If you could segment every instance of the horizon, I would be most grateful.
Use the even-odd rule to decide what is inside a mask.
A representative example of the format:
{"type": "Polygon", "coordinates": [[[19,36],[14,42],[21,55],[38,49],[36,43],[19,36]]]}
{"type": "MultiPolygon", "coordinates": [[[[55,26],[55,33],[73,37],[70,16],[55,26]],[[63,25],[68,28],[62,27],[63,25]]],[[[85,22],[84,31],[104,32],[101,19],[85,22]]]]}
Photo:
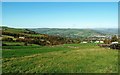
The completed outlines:
{"type": "MultiPolygon", "coordinates": [[[[49,28],[42,28],[45,29],[119,29],[117,28],[51,28],[47,27],[49,28]]],[[[31,28],[32,27],[26,28],[18,27],[14,27],[4,26],[0,26],[3,27],[13,28],[24,29],[43,29],[39,27],[35,28],[37,27],[33,27],[31,28]]]]}
{"type": "Polygon", "coordinates": [[[87,28],[118,28],[118,3],[116,2],[3,2],[2,5],[3,21],[3,25],[10,27],[21,28],[75,28],[80,29],[87,28]]]}

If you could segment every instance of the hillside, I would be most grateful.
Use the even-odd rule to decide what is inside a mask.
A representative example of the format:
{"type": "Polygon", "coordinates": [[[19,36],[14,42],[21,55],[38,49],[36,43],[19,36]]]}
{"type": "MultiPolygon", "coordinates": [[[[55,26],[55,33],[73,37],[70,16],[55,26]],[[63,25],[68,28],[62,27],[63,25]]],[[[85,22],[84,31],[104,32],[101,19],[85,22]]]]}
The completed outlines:
{"type": "MultiPolygon", "coordinates": [[[[18,34],[21,36],[32,36],[30,37],[34,36],[32,37],[41,36],[45,36],[43,35],[39,33],[39,34],[33,31],[26,29],[19,28],[15,28],[5,27],[3,25],[2,30],[3,35],[4,34],[7,33],[18,34]]],[[[6,35],[7,35],[8,34],[6,34],[6,35]]],[[[11,36],[12,36],[12,35],[11,34],[11,36]]]]}
{"type": "Polygon", "coordinates": [[[78,39],[65,38],[57,36],[53,36],[42,34],[37,33],[33,31],[26,29],[19,29],[15,28],[3,27],[2,32],[2,58],[3,62],[2,67],[2,72],[7,74],[10,73],[16,74],[16,75],[20,73],[44,73],[117,73],[118,71],[118,51],[116,50],[111,49],[107,48],[99,47],[97,43],[80,43],[80,40],[78,39]]]}
{"type": "Polygon", "coordinates": [[[38,33],[34,31],[26,29],[11,28],[7,27],[2,27],[2,37],[3,45],[6,45],[4,46],[9,45],[18,45],[16,46],[21,45],[30,45],[28,44],[33,45],[33,44],[38,45],[45,46],[48,45],[57,45],[61,44],[74,43],[80,43],[80,39],[75,39],[67,38],[60,36],[56,36],[44,34],[38,33]]]}
{"type": "Polygon", "coordinates": [[[2,69],[3,73],[16,73],[16,75],[20,73],[41,73],[117,73],[118,71],[118,52],[119,51],[106,48],[102,48],[98,46],[97,45],[92,43],[87,43],[89,44],[67,44],[55,46],[50,47],[48,46],[11,46],[3,46],[3,59],[2,57],[3,62],[2,69]]]}
{"type": "Polygon", "coordinates": [[[108,35],[114,35],[118,34],[118,28],[95,28],[97,29],[92,29],[94,30],[101,33],[108,35]]]}
{"type": "Polygon", "coordinates": [[[65,29],[51,28],[38,28],[34,29],[29,29],[38,33],[39,33],[51,35],[56,35],[65,37],[78,38],[82,38],[94,36],[101,35],[106,35],[104,34],[99,32],[91,29],[65,29]]]}

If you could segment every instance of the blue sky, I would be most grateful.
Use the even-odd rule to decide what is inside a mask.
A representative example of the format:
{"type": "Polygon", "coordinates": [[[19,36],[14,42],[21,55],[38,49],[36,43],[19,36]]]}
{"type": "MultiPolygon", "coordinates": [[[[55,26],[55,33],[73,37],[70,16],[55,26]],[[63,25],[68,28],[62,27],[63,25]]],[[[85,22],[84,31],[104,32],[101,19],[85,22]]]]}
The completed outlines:
{"type": "Polygon", "coordinates": [[[118,3],[116,2],[3,2],[2,5],[2,14],[3,22],[2,24],[9,27],[24,28],[117,28],[118,26],[118,3]]]}
{"type": "Polygon", "coordinates": [[[1,0],[4,2],[118,2],[120,0],[1,0]]]}

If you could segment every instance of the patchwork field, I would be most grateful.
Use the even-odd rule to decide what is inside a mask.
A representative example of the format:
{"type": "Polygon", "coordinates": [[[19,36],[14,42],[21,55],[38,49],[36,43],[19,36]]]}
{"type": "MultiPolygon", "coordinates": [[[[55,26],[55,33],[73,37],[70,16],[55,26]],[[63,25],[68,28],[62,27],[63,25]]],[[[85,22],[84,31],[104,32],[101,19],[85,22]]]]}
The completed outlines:
{"type": "Polygon", "coordinates": [[[63,44],[65,45],[49,46],[3,46],[3,56],[2,61],[3,59],[3,66],[2,64],[3,69],[3,73],[10,73],[8,72],[15,73],[52,73],[117,73],[118,71],[118,50],[114,50],[106,48],[101,48],[95,44],[63,44]]]}

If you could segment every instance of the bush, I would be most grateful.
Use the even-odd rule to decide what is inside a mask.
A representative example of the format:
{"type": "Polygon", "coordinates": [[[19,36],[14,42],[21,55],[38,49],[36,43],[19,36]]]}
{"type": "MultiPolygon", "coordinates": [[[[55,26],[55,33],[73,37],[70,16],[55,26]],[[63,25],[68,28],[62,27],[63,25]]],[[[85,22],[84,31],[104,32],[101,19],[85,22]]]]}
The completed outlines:
{"type": "Polygon", "coordinates": [[[118,39],[116,35],[114,35],[111,40],[111,42],[115,42],[119,40],[118,39]]]}
{"type": "Polygon", "coordinates": [[[5,37],[4,38],[3,36],[2,41],[6,41],[13,42],[14,41],[13,38],[5,37]]]}
{"type": "Polygon", "coordinates": [[[105,39],[104,42],[106,44],[110,44],[111,42],[111,40],[107,39],[105,39]]]}
{"type": "Polygon", "coordinates": [[[2,46],[9,46],[7,44],[3,43],[2,42],[2,46]]]}
{"type": "Polygon", "coordinates": [[[116,49],[120,50],[120,44],[111,44],[110,47],[112,49],[116,49]]]}
{"type": "Polygon", "coordinates": [[[26,46],[29,44],[26,42],[23,44],[26,46]]]}

